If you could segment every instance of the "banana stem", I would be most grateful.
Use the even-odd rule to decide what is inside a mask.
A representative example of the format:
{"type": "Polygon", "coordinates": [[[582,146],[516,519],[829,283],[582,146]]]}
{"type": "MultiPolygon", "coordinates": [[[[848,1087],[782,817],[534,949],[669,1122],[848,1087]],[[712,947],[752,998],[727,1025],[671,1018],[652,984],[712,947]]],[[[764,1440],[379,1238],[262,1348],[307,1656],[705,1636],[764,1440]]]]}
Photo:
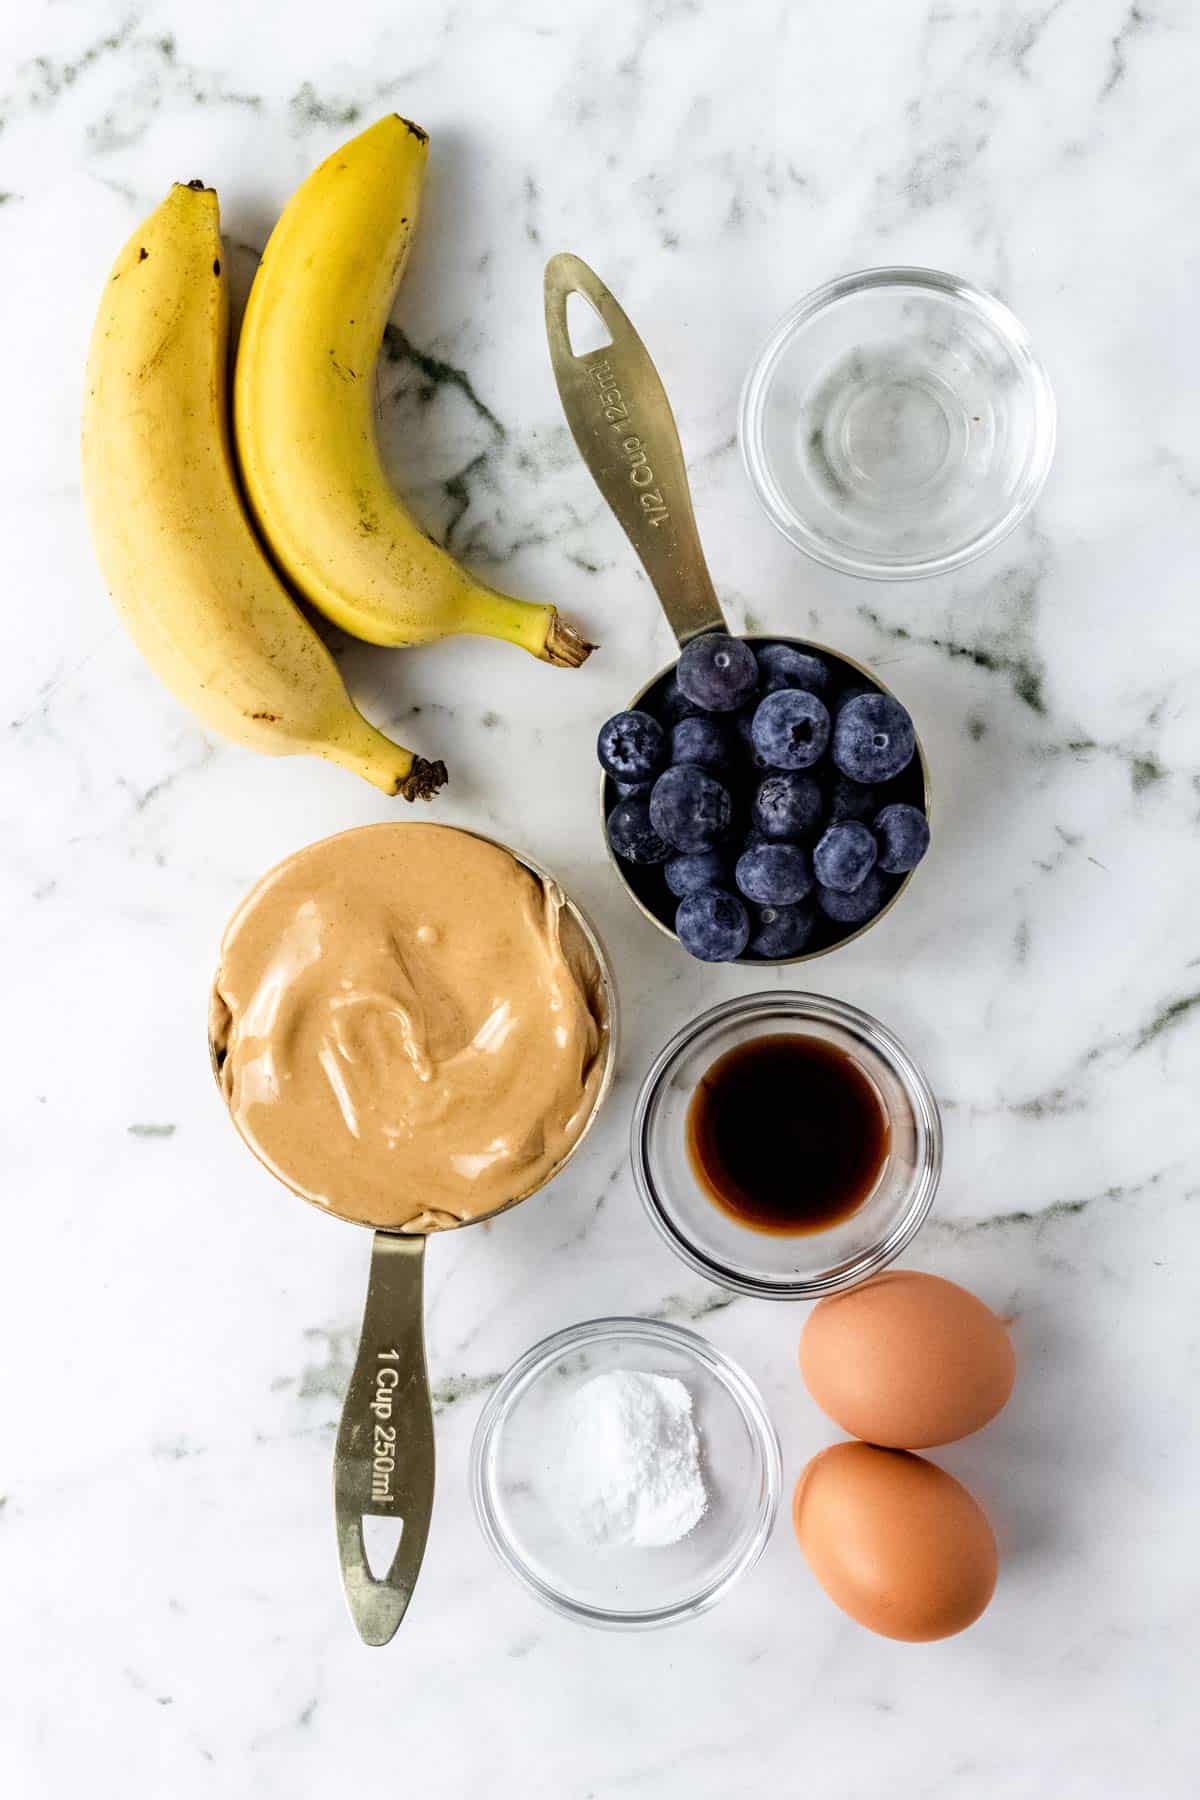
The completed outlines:
{"type": "Polygon", "coordinates": [[[430,761],[415,755],[410,773],[401,783],[398,790],[401,797],[410,802],[419,799],[429,801],[447,781],[448,777],[445,761],[439,760],[430,761]]]}
{"type": "Polygon", "coordinates": [[[573,668],[581,666],[596,647],[583,638],[570,623],[554,609],[550,622],[544,647],[541,653],[542,659],[554,666],[573,668]]]}
{"type": "Polygon", "coordinates": [[[396,744],[364,719],[358,718],[352,735],[319,745],[320,752],[334,762],[367,780],[388,795],[398,795],[408,801],[429,800],[448,781],[445,762],[427,760],[396,744]]]}
{"type": "Polygon", "coordinates": [[[594,647],[563,619],[554,605],[521,599],[467,576],[467,586],[458,597],[457,622],[448,629],[474,635],[485,636],[511,643],[553,666],[572,668],[581,666],[594,647]]]}

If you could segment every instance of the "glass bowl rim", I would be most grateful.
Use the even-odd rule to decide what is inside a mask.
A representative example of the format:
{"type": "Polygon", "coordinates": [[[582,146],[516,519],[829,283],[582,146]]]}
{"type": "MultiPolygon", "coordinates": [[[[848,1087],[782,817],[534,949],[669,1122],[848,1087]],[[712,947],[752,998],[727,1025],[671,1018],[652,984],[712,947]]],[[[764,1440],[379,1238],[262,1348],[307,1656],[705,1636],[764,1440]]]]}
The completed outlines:
{"type": "Polygon", "coordinates": [[[578,1322],[541,1339],[515,1360],[488,1397],[476,1425],[470,1450],[469,1479],[476,1518],[483,1536],[500,1562],[543,1604],[562,1615],[601,1629],[648,1629],[677,1623],[709,1610],[759,1561],[773,1530],[782,1491],[782,1453],[778,1435],[759,1390],[738,1363],[698,1333],[671,1322],[635,1316],[613,1315],[578,1322]],[[590,1605],[573,1599],[533,1572],[499,1522],[487,1470],[491,1442],[521,1397],[555,1360],[584,1345],[615,1340],[632,1340],[673,1349],[701,1366],[731,1394],[753,1442],[765,1487],[751,1533],[733,1565],[683,1600],[665,1606],[626,1610],[590,1605]]]}
{"type": "Polygon", "coordinates": [[[680,1028],[657,1055],[641,1084],[631,1120],[630,1153],[635,1183],[647,1214],[658,1234],[686,1265],[714,1284],[745,1296],[779,1301],[814,1300],[855,1287],[893,1262],[907,1247],[926,1220],[939,1184],[943,1158],[943,1132],[940,1110],[928,1078],[896,1035],[871,1014],[845,1001],[799,990],[780,990],[736,997],[710,1008],[680,1028]],[[792,1282],[765,1281],[710,1257],[695,1246],[667,1216],[655,1186],[645,1142],[650,1109],[673,1062],[686,1049],[713,1027],[741,1016],[767,1021],[781,1016],[832,1023],[854,1030],[869,1041],[901,1084],[925,1130],[927,1154],[902,1217],[878,1244],[828,1273],[792,1282]]]}
{"type": "Polygon", "coordinates": [[[913,265],[885,265],[856,271],[833,279],[810,291],[779,319],[748,372],[741,390],[738,411],[738,439],[745,470],[756,496],[771,522],[791,543],[818,562],[840,572],[875,580],[914,580],[951,572],[983,555],[1005,539],[1037,501],[1053,463],[1057,430],[1057,407],[1050,378],[1023,325],[1003,300],[965,279],[934,269],[913,265]],[[980,314],[1006,343],[1032,395],[1034,411],[1032,447],[1024,476],[1008,507],[987,528],[953,550],[904,562],[884,563],[866,555],[838,551],[816,534],[791,504],[769,471],[762,443],[766,396],[785,348],[821,311],[845,299],[879,288],[916,288],[961,300],[980,314]]]}

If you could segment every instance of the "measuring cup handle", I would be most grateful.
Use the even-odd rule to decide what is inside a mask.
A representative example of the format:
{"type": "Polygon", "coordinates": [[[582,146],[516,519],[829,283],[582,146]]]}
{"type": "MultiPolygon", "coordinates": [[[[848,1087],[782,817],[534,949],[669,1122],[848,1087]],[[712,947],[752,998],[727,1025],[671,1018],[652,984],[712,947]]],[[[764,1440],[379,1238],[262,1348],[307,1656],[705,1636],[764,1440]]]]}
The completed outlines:
{"type": "Polygon", "coordinates": [[[567,420],[580,452],[602,494],[634,546],[680,645],[703,632],[727,629],[701,547],[678,432],[667,396],[646,348],[616,300],[592,270],[576,256],[560,252],[547,263],[544,281],[545,316],[552,365],[567,420]],[[570,294],[581,293],[599,315],[612,339],[607,346],[576,356],[571,347],[566,315],[570,294]]]}
{"type": "Polygon", "coordinates": [[[358,1632],[367,1645],[382,1646],[392,1638],[406,1611],[421,1565],[432,1511],[435,1465],[434,1432],[424,1346],[423,1313],[424,1236],[375,1233],[361,1337],[356,1361],[344,1401],[334,1455],[334,1498],[337,1545],[346,1600],[358,1632]],[[400,1537],[386,1575],[372,1575],[364,1539],[363,1519],[373,1517],[401,1522],[400,1537]]]}

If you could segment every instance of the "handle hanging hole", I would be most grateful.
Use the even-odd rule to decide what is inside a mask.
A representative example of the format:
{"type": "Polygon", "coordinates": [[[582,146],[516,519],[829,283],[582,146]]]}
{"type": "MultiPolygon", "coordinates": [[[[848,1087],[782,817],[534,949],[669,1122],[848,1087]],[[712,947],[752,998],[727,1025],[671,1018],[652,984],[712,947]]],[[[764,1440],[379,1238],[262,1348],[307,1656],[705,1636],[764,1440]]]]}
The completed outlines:
{"type": "Polygon", "coordinates": [[[362,1522],[364,1552],[368,1570],[375,1581],[385,1580],[389,1573],[399,1546],[404,1527],[403,1518],[364,1514],[362,1522]]]}
{"type": "Polygon", "coordinates": [[[572,354],[578,358],[610,346],[613,340],[606,324],[591,300],[579,290],[572,290],[566,297],[566,322],[568,339],[572,354]]]}

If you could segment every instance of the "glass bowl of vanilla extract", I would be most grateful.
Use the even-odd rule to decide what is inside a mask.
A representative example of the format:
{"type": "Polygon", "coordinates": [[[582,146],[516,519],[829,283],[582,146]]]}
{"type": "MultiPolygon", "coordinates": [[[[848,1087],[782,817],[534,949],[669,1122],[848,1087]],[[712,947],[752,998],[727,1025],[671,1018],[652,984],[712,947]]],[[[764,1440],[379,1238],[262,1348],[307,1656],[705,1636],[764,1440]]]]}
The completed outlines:
{"type": "Polygon", "coordinates": [[[748,996],[719,1005],[683,1027],[660,1051],[643,1083],[633,1115],[630,1147],[636,1183],[653,1226],[685,1264],[719,1286],[761,1298],[811,1300],[852,1287],[890,1264],[909,1245],[930,1210],[942,1168],[942,1127],[936,1099],[917,1062],[889,1029],[864,1011],[827,996],[785,991],[748,996]]]}

